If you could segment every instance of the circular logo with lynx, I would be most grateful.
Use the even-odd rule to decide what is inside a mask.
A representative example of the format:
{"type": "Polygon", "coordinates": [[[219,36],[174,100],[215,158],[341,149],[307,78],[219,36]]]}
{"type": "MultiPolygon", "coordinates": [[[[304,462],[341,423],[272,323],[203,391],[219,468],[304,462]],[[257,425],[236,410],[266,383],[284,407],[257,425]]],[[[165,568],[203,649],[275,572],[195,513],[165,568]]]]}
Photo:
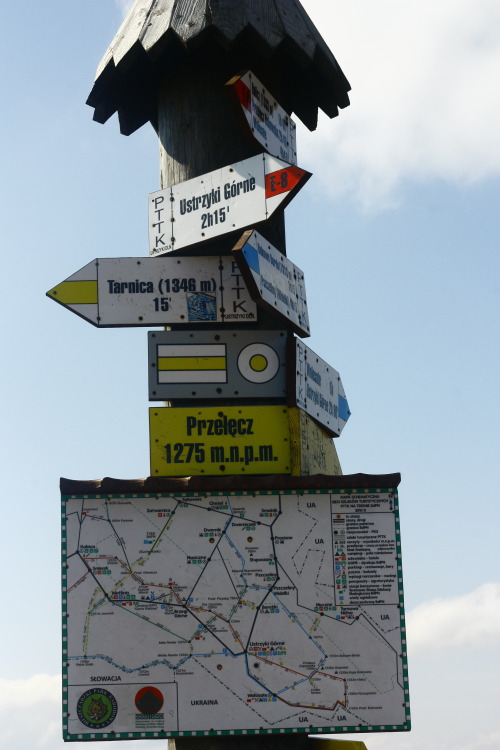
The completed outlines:
{"type": "Polygon", "coordinates": [[[93,729],[100,729],[106,727],[112,723],[116,716],[117,712],[117,702],[113,695],[108,691],[101,688],[85,691],[79,699],[77,705],[77,714],[80,721],[87,727],[93,729]]]}

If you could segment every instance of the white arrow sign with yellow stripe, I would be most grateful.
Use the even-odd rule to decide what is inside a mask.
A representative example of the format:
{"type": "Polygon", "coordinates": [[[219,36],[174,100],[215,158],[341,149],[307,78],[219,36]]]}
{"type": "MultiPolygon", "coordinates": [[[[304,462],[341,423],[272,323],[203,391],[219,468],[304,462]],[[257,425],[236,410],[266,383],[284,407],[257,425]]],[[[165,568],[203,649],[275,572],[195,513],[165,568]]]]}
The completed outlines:
{"type": "Polygon", "coordinates": [[[210,256],[205,257],[117,258],[96,259],[47,292],[48,296],[94,325],[100,327],[153,326],[176,324],[233,323],[256,323],[258,310],[251,298],[237,265],[231,257],[210,256]]]}

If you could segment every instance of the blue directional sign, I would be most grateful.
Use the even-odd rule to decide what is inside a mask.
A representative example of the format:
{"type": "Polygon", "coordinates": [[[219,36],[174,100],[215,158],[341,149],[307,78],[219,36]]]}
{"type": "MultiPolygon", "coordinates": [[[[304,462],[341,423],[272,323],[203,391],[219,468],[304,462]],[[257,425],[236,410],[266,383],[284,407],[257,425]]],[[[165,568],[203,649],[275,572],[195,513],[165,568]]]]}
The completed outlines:
{"type": "Polygon", "coordinates": [[[259,305],[267,309],[280,318],[280,324],[286,324],[300,336],[305,337],[310,335],[304,277],[303,272],[258,232],[254,230],[247,230],[232,249],[252,299],[259,305]]]}
{"type": "Polygon", "coordinates": [[[289,388],[294,394],[295,399],[294,403],[312,417],[334,436],[339,436],[350,416],[350,410],[339,373],[317,355],[299,339],[295,338],[288,343],[287,370],[289,377],[289,388]]]}

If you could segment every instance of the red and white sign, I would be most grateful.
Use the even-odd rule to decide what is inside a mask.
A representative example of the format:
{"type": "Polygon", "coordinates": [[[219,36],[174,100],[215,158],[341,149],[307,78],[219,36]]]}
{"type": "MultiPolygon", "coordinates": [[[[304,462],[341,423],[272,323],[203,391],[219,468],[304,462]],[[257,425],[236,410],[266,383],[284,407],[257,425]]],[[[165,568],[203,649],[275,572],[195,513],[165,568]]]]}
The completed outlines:
{"type": "Polygon", "coordinates": [[[310,177],[310,173],[268,154],[260,154],[250,158],[153,193],[149,197],[149,248],[150,256],[162,255],[212,240],[222,235],[244,229],[266,220],[279,208],[284,208],[310,177]]]}
{"type": "Polygon", "coordinates": [[[240,103],[242,111],[254,138],[271,154],[293,165],[297,164],[296,139],[296,125],[289,115],[277,102],[272,95],[251,72],[247,71],[244,75],[234,77],[227,84],[232,85],[240,103]]]}

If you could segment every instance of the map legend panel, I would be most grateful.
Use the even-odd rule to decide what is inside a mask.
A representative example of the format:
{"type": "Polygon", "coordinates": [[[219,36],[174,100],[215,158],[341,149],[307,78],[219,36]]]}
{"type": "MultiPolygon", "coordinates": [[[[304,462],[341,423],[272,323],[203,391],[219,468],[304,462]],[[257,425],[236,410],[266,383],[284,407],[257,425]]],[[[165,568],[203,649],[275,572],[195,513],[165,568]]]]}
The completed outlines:
{"type": "Polygon", "coordinates": [[[398,604],[398,572],[396,542],[393,527],[394,502],[392,496],[373,493],[363,497],[368,504],[364,513],[336,513],[345,502],[350,503],[352,496],[348,495],[332,498],[332,528],[336,603],[343,606],[350,604],[370,603],[375,604],[398,604]]]}

